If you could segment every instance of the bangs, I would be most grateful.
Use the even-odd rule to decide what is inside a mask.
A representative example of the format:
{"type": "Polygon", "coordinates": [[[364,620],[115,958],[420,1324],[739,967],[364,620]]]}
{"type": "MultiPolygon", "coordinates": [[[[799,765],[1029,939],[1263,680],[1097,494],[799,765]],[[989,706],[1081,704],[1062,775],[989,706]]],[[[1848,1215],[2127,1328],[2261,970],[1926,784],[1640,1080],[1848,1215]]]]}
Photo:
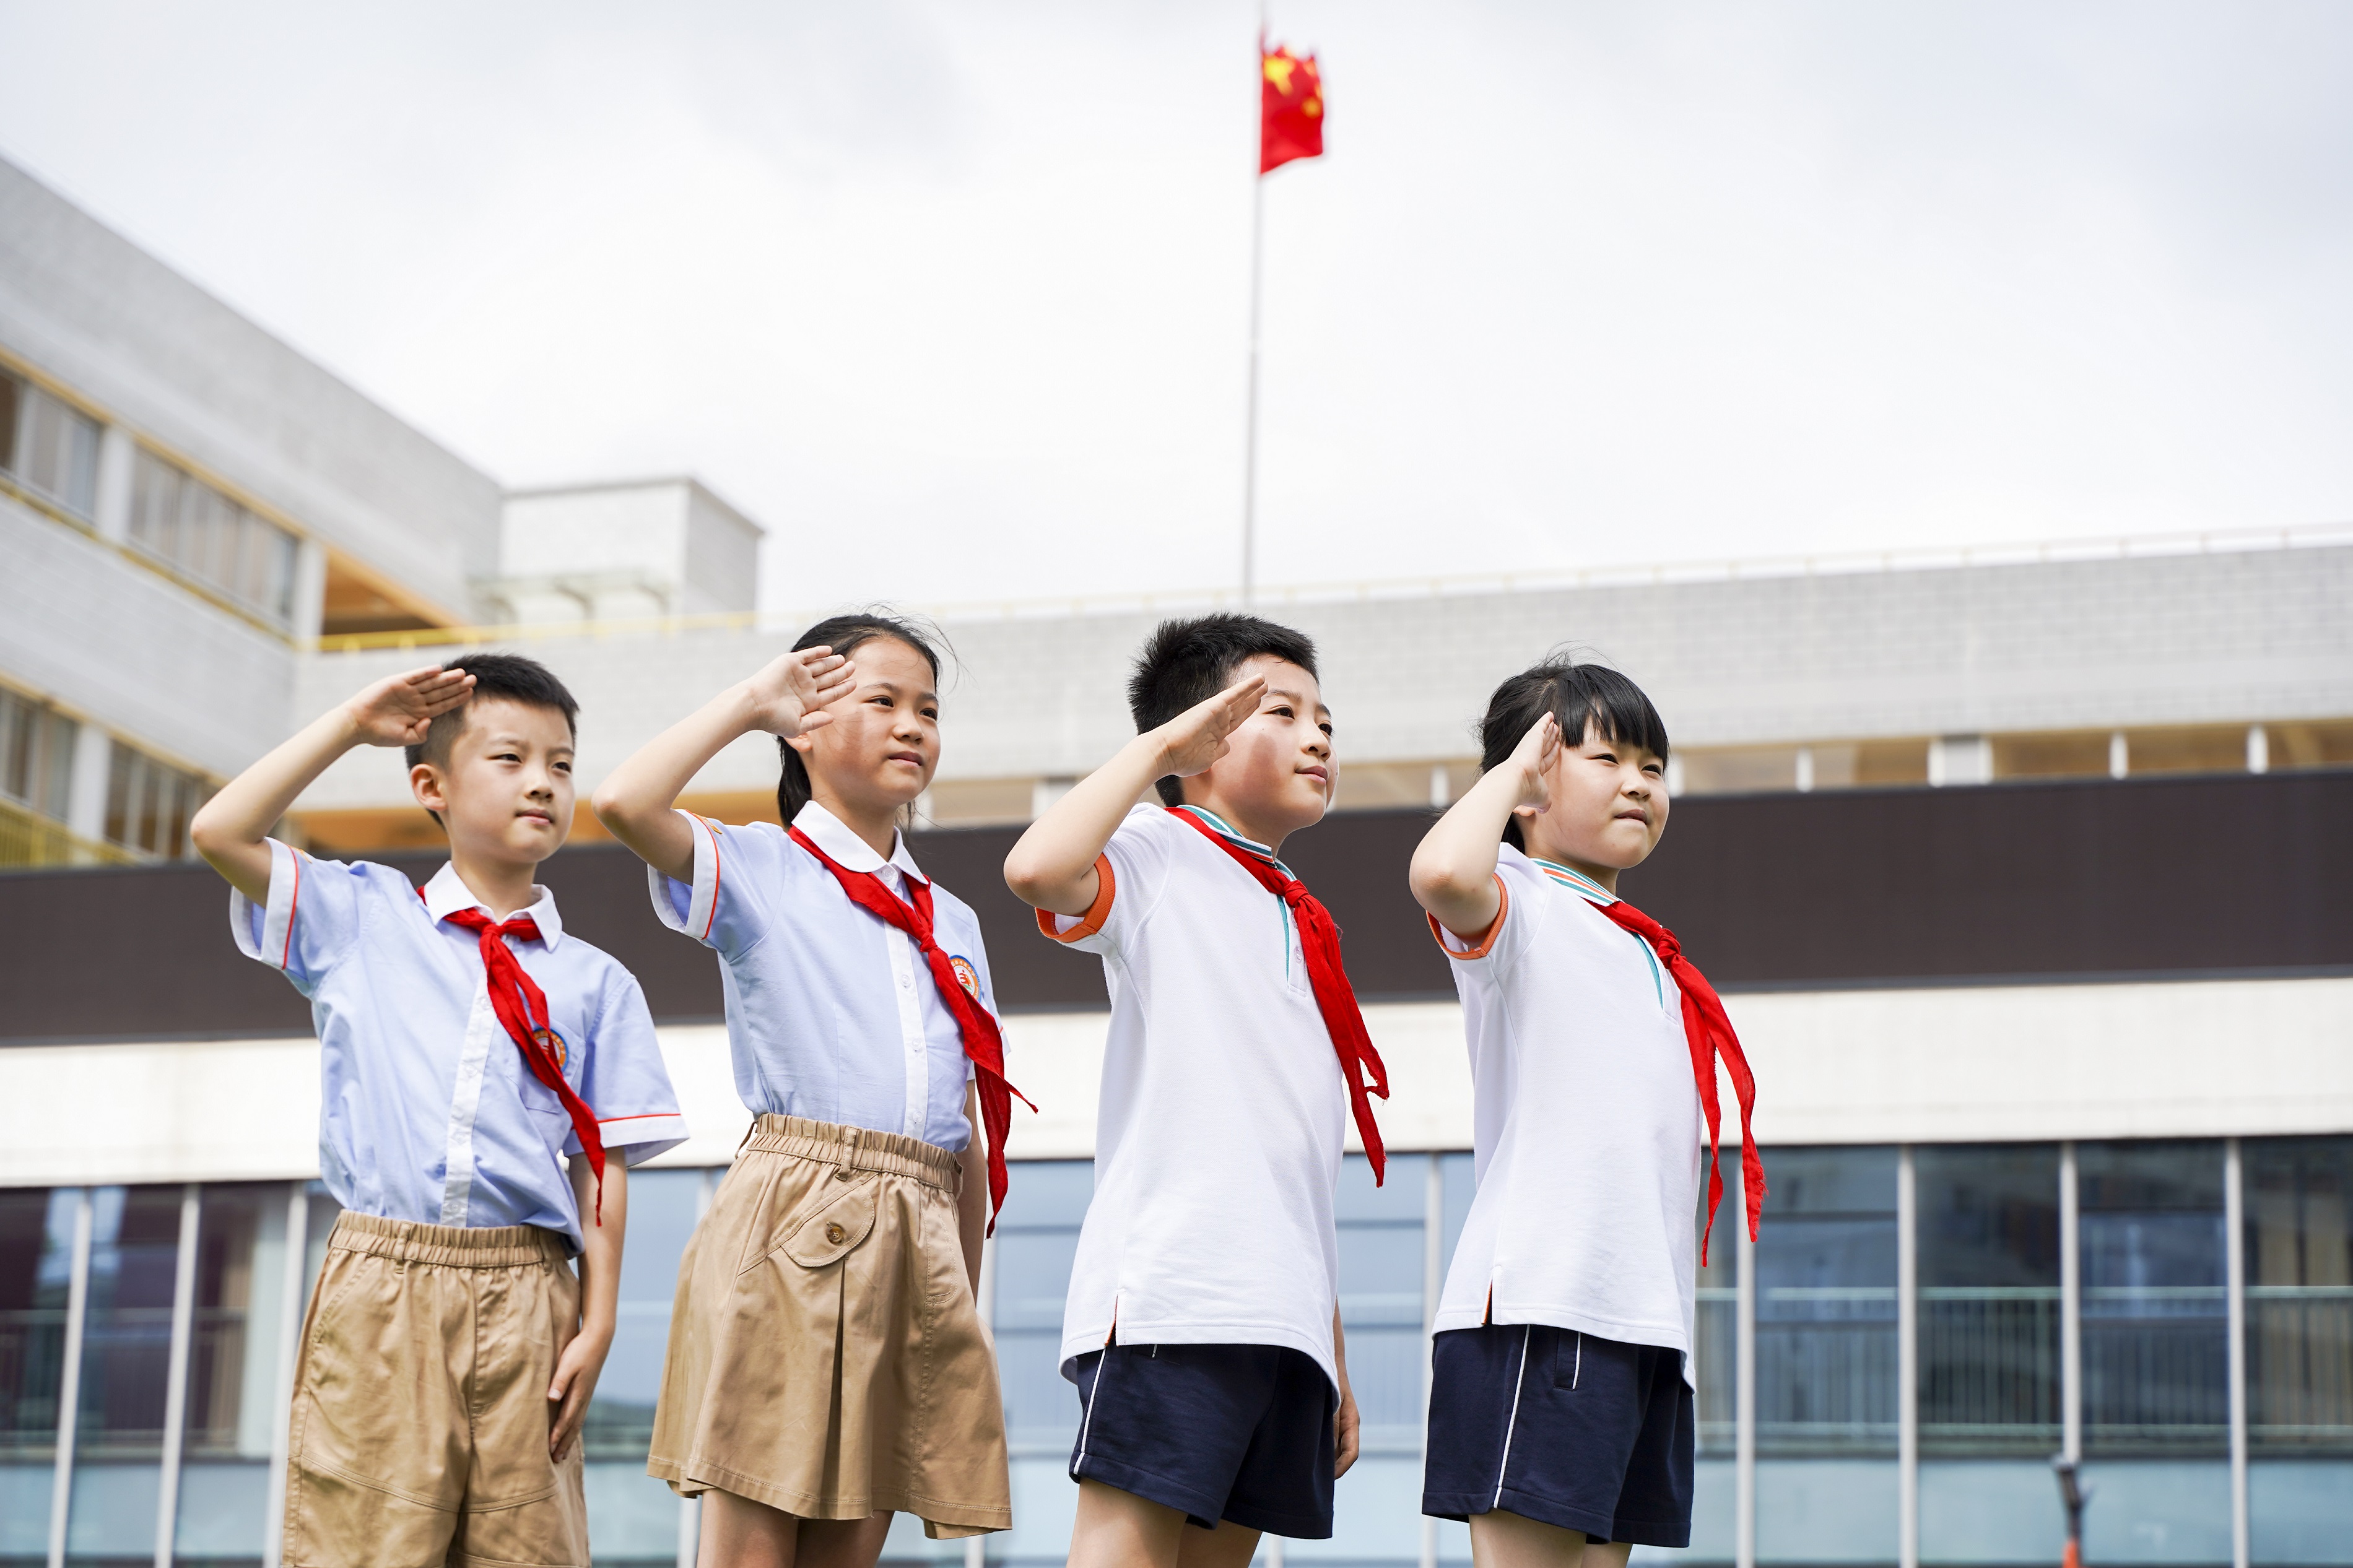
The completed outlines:
{"type": "MultiPolygon", "coordinates": [[[[1662,717],[1640,689],[1620,676],[1615,681],[1577,681],[1588,690],[1562,692],[1563,700],[1555,711],[1561,725],[1565,744],[1582,745],[1589,723],[1591,733],[1615,745],[1643,748],[1665,762],[1670,753],[1669,741],[1662,717]]],[[[1580,673],[1594,668],[1581,667],[1580,673]]]]}

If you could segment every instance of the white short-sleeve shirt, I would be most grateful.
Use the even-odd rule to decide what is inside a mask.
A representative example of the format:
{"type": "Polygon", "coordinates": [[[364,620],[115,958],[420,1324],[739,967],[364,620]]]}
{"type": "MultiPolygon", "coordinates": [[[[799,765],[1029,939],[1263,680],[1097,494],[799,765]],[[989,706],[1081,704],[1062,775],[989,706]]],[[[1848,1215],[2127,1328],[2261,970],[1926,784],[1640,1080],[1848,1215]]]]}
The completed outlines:
{"type": "Polygon", "coordinates": [[[1681,1350],[1690,1375],[1702,1120],[1677,987],[1647,943],[1600,912],[1615,898],[1586,877],[1504,846],[1495,877],[1504,905],[1479,944],[1463,944],[1436,925],[1461,996],[1473,1086],[1476,1191],[1445,1283],[1434,1327],[1440,1331],[1493,1323],[1543,1323],[1619,1342],[1681,1350]]]}
{"type": "MultiPolygon", "coordinates": [[[[1338,1263],[1333,1205],[1349,1111],[1337,1055],[1311,989],[1296,930],[1285,904],[1197,830],[1157,805],[1138,805],[1113,834],[1103,857],[1108,869],[1094,907],[1076,921],[1047,915],[1039,922],[1061,942],[1103,957],[1112,1007],[1100,1096],[1095,1186],[1075,1252],[1060,1354],[1064,1362],[1117,1342],[1272,1344],[1310,1354],[1335,1382],[1332,1336],[1338,1263]]],[[[1208,812],[1196,811],[1204,821],[1261,854],[1208,812]]]]}
{"type": "MultiPolygon", "coordinates": [[[[649,868],[652,905],[664,922],[719,953],[736,1088],[747,1109],[911,1136],[954,1152],[966,1148],[965,1088],[971,1070],[959,1027],[913,939],[849,899],[830,871],[774,823],[731,826],[681,813],[695,829],[694,879],[690,886],[649,868]]],[[[847,870],[877,874],[893,895],[906,900],[911,879],[932,889],[934,940],[951,957],[969,994],[994,1015],[994,993],[977,918],[965,902],[923,875],[900,837],[887,861],[824,807],[811,802],[797,815],[795,826],[847,870]]]]}
{"type": "MultiPolygon", "coordinates": [[[[375,863],[320,860],[273,840],[267,908],[231,892],[231,931],[244,953],[280,971],[311,1003],[322,1052],[321,1157],[323,1184],[343,1206],[362,1214],[412,1222],[476,1227],[531,1225],[563,1232],[575,1251],[583,1246],[582,1222],[562,1157],[580,1151],[569,1114],[555,1092],[538,1080],[491,1007],[478,934],[443,917],[480,904],[448,864],[420,890],[401,872],[375,863]]],[[[551,892],[534,888],[538,941],[506,939],[522,966],[544,993],[566,1079],[596,1115],[607,1156],[639,1164],[687,1138],[643,994],[633,976],[611,955],[565,931],[551,892]]]]}

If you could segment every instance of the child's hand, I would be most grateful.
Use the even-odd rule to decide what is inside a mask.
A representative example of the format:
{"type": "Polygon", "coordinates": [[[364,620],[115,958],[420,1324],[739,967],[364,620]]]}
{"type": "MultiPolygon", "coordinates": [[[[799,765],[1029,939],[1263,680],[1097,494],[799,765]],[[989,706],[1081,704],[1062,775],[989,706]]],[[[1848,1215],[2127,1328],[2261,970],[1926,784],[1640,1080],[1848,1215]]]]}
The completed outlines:
{"type": "Polygon", "coordinates": [[[1512,754],[1510,763],[1520,774],[1519,793],[1514,815],[1529,817],[1546,811],[1549,802],[1549,775],[1560,758],[1561,729],[1555,715],[1548,711],[1527,731],[1512,754]]]}
{"type": "Polygon", "coordinates": [[[610,1344],[609,1331],[602,1337],[585,1327],[563,1350],[548,1394],[551,1425],[549,1446],[551,1459],[561,1461],[577,1436],[610,1344]]]}
{"type": "Polygon", "coordinates": [[[1263,676],[1255,676],[1238,682],[1167,722],[1159,731],[1163,759],[1163,776],[1195,776],[1207,769],[1229,752],[1228,738],[1238,726],[1255,712],[1267,687],[1263,676]]]}
{"type": "Polygon", "coordinates": [[[832,721],[824,706],[849,693],[855,666],[823,646],[785,654],[746,681],[744,689],[750,704],[750,722],[758,730],[786,738],[806,733],[832,721]]]}
{"type": "Polygon", "coordinates": [[[358,742],[377,746],[402,746],[422,743],[434,719],[463,703],[476,682],[472,675],[432,666],[385,679],[364,689],[346,703],[344,711],[358,742]]]}

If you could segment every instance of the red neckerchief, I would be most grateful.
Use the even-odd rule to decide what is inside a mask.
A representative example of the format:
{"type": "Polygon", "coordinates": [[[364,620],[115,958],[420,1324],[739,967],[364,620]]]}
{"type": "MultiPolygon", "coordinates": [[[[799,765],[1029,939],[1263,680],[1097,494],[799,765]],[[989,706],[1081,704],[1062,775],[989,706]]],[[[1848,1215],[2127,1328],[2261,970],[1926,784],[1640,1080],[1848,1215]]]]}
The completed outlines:
{"type": "Polygon", "coordinates": [[[606,1159],[596,1115],[565,1079],[543,994],[502,938],[540,939],[541,933],[531,915],[521,915],[496,924],[478,907],[450,911],[440,919],[477,932],[488,992],[496,1016],[522,1052],[534,1077],[558,1095],[596,1176],[595,1222],[601,1226],[601,1192],[606,1159]]]}
{"type": "Polygon", "coordinates": [[[1718,994],[1683,952],[1676,938],[1664,927],[1621,899],[1599,908],[1610,921],[1650,943],[1680,989],[1688,1047],[1709,1136],[1708,1218],[1704,1227],[1700,1258],[1702,1268],[1706,1267],[1708,1237],[1723,1185],[1718,1166],[1719,1110],[1715,1058],[1721,1056],[1732,1079],[1742,1115],[1742,1163],[1748,1232],[1752,1242],[1757,1239],[1761,1205],[1767,1190],[1763,1166],[1753,1136],[1754,1078],[1718,994]]]}
{"type": "Polygon", "coordinates": [[[1228,838],[1191,812],[1176,808],[1169,814],[1195,828],[1289,907],[1297,921],[1311,986],[1346,1082],[1353,1115],[1377,1185],[1383,1183],[1386,1152],[1367,1099],[1366,1070],[1372,1077],[1369,1092],[1388,1098],[1385,1068],[1370,1039],[1340,958],[1340,931],[1323,904],[1268,854],[1250,849],[1228,838]]]}
{"type": "Polygon", "coordinates": [[[987,1140],[987,1167],[991,1206],[990,1233],[1009,1185],[1004,1147],[1009,1130],[1011,1099],[1018,1093],[1005,1078],[1002,1038],[997,1020],[959,983],[952,959],[935,942],[930,885],[916,877],[907,878],[913,907],[893,895],[876,873],[851,871],[831,858],[796,826],[788,835],[831,872],[850,900],[914,940],[924,957],[938,993],[958,1025],[965,1052],[976,1068],[976,1083],[987,1140]]]}

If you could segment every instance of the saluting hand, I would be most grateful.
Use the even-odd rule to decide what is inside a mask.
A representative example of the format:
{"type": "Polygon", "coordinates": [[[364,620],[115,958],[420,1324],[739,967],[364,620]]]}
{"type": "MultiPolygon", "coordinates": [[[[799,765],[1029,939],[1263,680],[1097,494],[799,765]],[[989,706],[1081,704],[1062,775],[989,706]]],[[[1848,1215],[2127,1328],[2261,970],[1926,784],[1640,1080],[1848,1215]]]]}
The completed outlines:
{"type": "Polygon", "coordinates": [[[1199,774],[1229,752],[1230,733],[1255,712],[1268,685],[1263,676],[1253,676],[1237,682],[1163,725],[1159,732],[1163,761],[1163,774],[1183,777],[1199,774]]]}
{"type": "Polygon", "coordinates": [[[1560,756],[1561,732],[1556,715],[1547,711],[1532,726],[1513,752],[1509,765],[1519,771],[1520,784],[1514,815],[1532,817],[1548,809],[1550,775],[1560,756]]]}
{"type": "Polygon", "coordinates": [[[476,681],[472,675],[435,665],[378,680],[347,701],[344,710],[359,742],[381,746],[422,744],[434,719],[456,708],[469,697],[476,681]]]}
{"type": "Polygon", "coordinates": [[[856,668],[845,658],[822,646],[791,652],[775,660],[744,682],[744,693],[751,705],[749,719],[754,728],[786,738],[806,733],[832,721],[823,708],[849,692],[856,668]]]}

